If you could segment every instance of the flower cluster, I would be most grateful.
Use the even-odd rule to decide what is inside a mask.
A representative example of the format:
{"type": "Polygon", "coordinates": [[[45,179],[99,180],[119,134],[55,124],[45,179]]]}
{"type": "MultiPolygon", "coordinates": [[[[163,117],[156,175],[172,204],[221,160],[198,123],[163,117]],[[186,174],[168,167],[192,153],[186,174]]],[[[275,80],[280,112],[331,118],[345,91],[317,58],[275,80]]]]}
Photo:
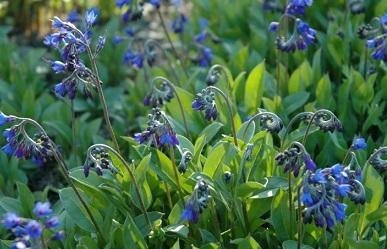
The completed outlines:
{"type": "Polygon", "coordinates": [[[379,18],[375,18],[374,25],[369,24],[361,26],[358,31],[359,37],[362,39],[367,39],[366,46],[372,51],[371,55],[373,59],[378,60],[382,60],[387,63],[387,13],[379,18]]]}
{"type": "Polygon", "coordinates": [[[198,176],[196,185],[190,198],[186,204],[181,216],[182,219],[189,222],[196,223],[198,222],[200,213],[202,213],[204,209],[208,207],[209,200],[210,196],[210,191],[208,183],[203,179],[199,177],[198,176]]]}
{"type": "Polygon", "coordinates": [[[179,142],[173,129],[172,126],[165,115],[158,107],[154,107],[156,108],[152,108],[152,113],[148,115],[149,119],[147,123],[147,128],[143,132],[134,134],[134,138],[138,143],[143,144],[150,144],[156,147],[160,147],[166,145],[175,146],[179,144],[179,142]]]}
{"type": "MultiPolygon", "coordinates": [[[[79,81],[83,83],[83,92],[86,97],[90,97],[89,85],[94,85],[89,82],[94,82],[94,84],[99,84],[90,69],[86,67],[81,58],[80,55],[86,51],[91,52],[90,44],[92,36],[92,32],[91,29],[97,18],[97,11],[94,9],[89,9],[84,18],[85,26],[82,30],[77,28],[71,21],[64,21],[58,17],[54,17],[52,21],[52,26],[55,32],[46,36],[44,40],[44,44],[59,50],[61,56],[61,60],[50,62],[52,70],[57,74],[62,73],[67,75],[60,83],[56,84],[54,89],[55,93],[58,97],[67,97],[74,100],[79,81]]],[[[99,36],[95,51],[96,56],[103,48],[105,44],[105,37],[99,36]]]]}
{"type": "Polygon", "coordinates": [[[178,171],[181,173],[185,173],[188,167],[189,162],[192,160],[192,153],[190,151],[186,150],[185,149],[182,153],[181,159],[179,164],[178,167],[178,171]]]}
{"type": "MultiPolygon", "coordinates": [[[[300,19],[295,17],[294,15],[303,15],[306,8],[311,6],[314,0],[289,0],[285,12],[285,14],[281,17],[281,21],[285,19],[294,19],[294,25],[293,32],[290,37],[281,35],[277,36],[276,41],[277,50],[278,49],[284,52],[294,52],[298,50],[302,51],[306,49],[311,45],[316,42],[316,34],[318,33],[305,22],[300,19]]],[[[269,31],[272,32],[281,34],[280,28],[281,26],[281,22],[273,22],[269,24],[269,31]]]]}
{"type": "Polygon", "coordinates": [[[145,57],[143,53],[134,51],[132,49],[128,48],[124,54],[123,60],[124,64],[129,65],[136,69],[140,69],[143,67],[144,63],[144,59],[145,57]]]}
{"type": "MultiPolygon", "coordinates": [[[[9,156],[14,156],[18,158],[23,158],[27,160],[31,159],[33,163],[40,167],[53,159],[53,153],[52,155],[53,148],[49,138],[45,134],[41,133],[35,134],[32,138],[27,134],[26,129],[27,121],[21,119],[19,123],[15,124],[8,128],[3,131],[3,135],[7,143],[0,149],[9,156]]],[[[0,123],[4,124],[18,120],[15,116],[7,116],[0,112],[0,122],[2,118],[6,121],[0,123]]]]}
{"type": "Polygon", "coordinates": [[[215,94],[208,88],[204,88],[201,92],[197,94],[193,102],[192,103],[192,108],[196,110],[203,111],[205,112],[205,118],[210,121],[210,120],[214,120],[217,118],[218,114],[215,101],[215,94]]]}
{"type": "Polygon", "coordinates": [[[349,166],[345,166],[341,164],[336,164],[329,168],[313,170],[307,170],[303,179],[302,188],[301,200],[305,206],[303,213],[305,224],[314,221],[317,226],[325,228],[331,228],[338,222],[342,222],[345,218],[345,210],[347,206],[342,202],[342,198],[347,197],[356,204],[365,204],[365,191],[361,181],[361,173],[357,170],[351,170],[349,166]]]}
{"type": "Polygon", "coordinates": [[[334,114],[329,111],[323,110],[317,112],[314,116],[313,123],[321,129],[322,131],[327,132],[327,131],[331,132],[338,131],[342,131],[343,127],[340,121],[334,114]]]}
{"type": "Polygon", "coordinates": [[[37,202],[34,207],[33,212],[36,218],[37,219],[32,219],[20,217],[15,213],[9,212],[5,214],[1,223],[3,223],[4,227],[12,232],[15,238],[11,248],[42,248],[41,242],[44,238],[42,237],[45,230],[49,231],[51,235],[50,240],[62,240],[64,237],[64,232],[57,229],[60,224],[59,218],[52,215],[52,210],[49,202],[37,202]]]}
{"type": "Polygon", "coordinates": [[[375,152],[370,156],[369,160],[368,160],[371,165],[383,175],[384,174],[387,172],[387,159],[385,159],[387,156],[387,147],[382,147],[377,150],[373,151],[375,152]]]}
{"type": "Polygon", "coordinates": [[[195,43],[198,48],[198,52],[197,56],[195,60],[201,68],[202,67],[207,67],[211,65],[211,63],[213,56],[212,49],[206,46],[205,47],[205,42],[208,38],[210,34],[207,30],[208,22],[207,20],[201,18],[200,23],[200,31],[196,36],[195,34],[194,41],[195,43]]]}
{"type": "Polygon", "coordinates": [[[312,6],[313,2],[313,0],[289,0],[286,9],[286,13],[293,15],[304,15],[305,11],[306,8],[312,6]]]}
{"type": "Polygon", "coordinates": [[[94,169],[97,174],[101,176],[102,174],[103,176],[103,170],[109,170],[114,174],[118,173],[118,171],[113,165],[108,152],[103,148],[99,147],[94,147],[96,148],[91,149],[85,162],[83,168],[85,177],[88,177],[91,169],[94,169]]]}
{"type": "Polygon", "coordinates": [[[167,82],[163,81],[161,84],[160,88],[156,88],[156,86],[154,86],[151,92],[152,93],[147,94],[144,99],[144,105],[153,107],[162,106],[165,102],[169,102],[174,96],[174,91],[173,87],[169,84],[167,82]]]}
{"type": "Polygon", "coordinates": [[[294,142],[290,147],[290,148],[278,154],[275,158],[275,160],[278,165],[284,166],[284,172],[293,172],[293,174],[296,178],[299,174],[302,166],[305,165],[306,169],[309,170],[315,170],[316,166],[310,156],[305,150],[303,146],[297,142],[294,142]]]}
{"type": "Polygon", "coordinates": [[[184,32],[185,26],[188,21],[188,20],[187,16],[182,13],[181,13],[175,17],[172,22],[171,27],[174,33],[179,34],[184,32]]]}

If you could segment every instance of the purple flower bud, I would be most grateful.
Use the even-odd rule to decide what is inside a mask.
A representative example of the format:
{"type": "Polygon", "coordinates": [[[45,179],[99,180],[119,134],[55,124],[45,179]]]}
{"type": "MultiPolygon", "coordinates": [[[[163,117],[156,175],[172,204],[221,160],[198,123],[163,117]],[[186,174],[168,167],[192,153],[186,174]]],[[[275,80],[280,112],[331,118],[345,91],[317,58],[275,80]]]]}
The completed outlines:
{"type": "Polygon", "coordinates": [[[26,232],[32,239],[39,238],[41,236],[43,229],[42,225],[37,221],[33,220],[30,220],[25,227],[26,231],[26,232]]]}
{"type": "Polygon", "coordinates": [[[15,213],[9,212],[4,215],[4,218],[3,223],[6,229],[11,229],[22,224],[22,219],[17,215],[15,213]]]}
{"type": "Polygon", "coordinates": [[[38,218],[42,218],[47,216],[51,214],[52,212],[52,208],[51,210],[50,203],[48,202],[37,202],[34,207],[33,212],[38,218]]]}

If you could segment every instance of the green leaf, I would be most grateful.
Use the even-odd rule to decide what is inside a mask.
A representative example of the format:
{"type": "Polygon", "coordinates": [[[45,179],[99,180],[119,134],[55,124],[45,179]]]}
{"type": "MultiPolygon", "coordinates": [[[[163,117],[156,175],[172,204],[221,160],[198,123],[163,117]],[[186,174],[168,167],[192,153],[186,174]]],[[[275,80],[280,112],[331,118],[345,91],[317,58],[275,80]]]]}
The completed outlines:
{"type": "Polygon", "coordinates": [[[249,235],[245,238],[241,238],[237,239],[231,241],[231,243],[236,244],[238,245],[237,249],[259,249],[263,248],[254,240],[254,238],[249,235]]]}
{"type": "MultiPolygon", "coordinates": [[[[291,240],[287,240],[282,243],[282,248],[285,249],[295,249],[299,248],[297,246],[297,241],[291,240]]],[[[302,244],[301,247],[301,249],[313,249],[313,247],[310,247],[312,246],[302,244]]]]}
{"type": "Polygon", "coordinates": [[[170,225],[164,228],[166,232],[168,232],[173,233],[185,238],[188,237],[189,230],[187,226],[183,225],[170,225]]]}
{"type": "Polygon", "coordinates": [[[294,71],[289,80],[288,86],[288,90],[289,94],[296,93],[306,89],[306,87],[310,86],[312,83],[312,75],[313,73],[309,63],[306,59],[298,68],[294,71]]]}
{"type": "MultiPolygon", "coordinates": [[[[290,223],[289,219],[290,215],[289,206],[288,195],[286,191],[280,189],[277,194],[274,198],[272,203],[271,214],[271,219],[277,236],[280,241],[285,241],[293,237],[291,231],[295,230],[290,223]]],[[[291,222],[296,225],[295,221],[291,222]]],[[[292,215],[295,217],[295,214],[292,215]]]]}
{"type": "Polygon", "coordinates": [[[334,100],[331,86],[331,82],[328,74],[325,74],[319,81],[317,84],[316,92],[316,96],[317,102],[321,108],[330,108],[335,105],[334,104],[334,100]]]}
{"type": "Polygon", "coordinates": [[[245,143],[249,143],[253,136],[254,136],[255,128],[255,123],[254,121],[250,123],[249,127],[247,127],[248,121],[244,123],[243,124],[238,130],[237,133],[237,138],[245,142],[245,143]]]}
{"type": "Polygon", "coordinates": [[[18,182],[17,183],[17,187],[19,195],[18,198],[21,204],[22,204],[23,212],[24,210],[23,214],[28,214],[29,217],[32,213],[32,210],[34,206],[35,199],[34,196],[27,186],[25,184],[18,182]]]}
{"type": "Polygon", "coordinates": [[[210,151],[206,160],[205,164],[203,168],[203,173],[204,173],[210,177],[212,178],[221,163],[226,152],[225,149],[224,144],[222,144],[217,146],[210,151]]]}
{"type": "Polygon", "coordinates": [[[301,91],[294,94],[292,94],[284,98],[283,103],[284,107],[285,105],[285,110],[286,114],[290,114],[292,113],[301,107],[306,103],[309,98],[310,94],[309,93],[304,91],[301,91]]]}
{"type": "Polygon", "coordinates": [[[265,62],[262,62],[256,66],[250,73],[248,77],[246,82],[244,99],[245,103],[245,106],[248,113],[255,113],[256,109],[256,108],[260,106],[262,100],[263,90],[263,82],[265,70],[265,62]]]}
{"type": "Polygon", "coordinates": [[[248,182],[240,184],[236,187],[238,197],[245,198],[251,195],[256,191],[263,189],[264,187],[265,186],[260,183],[256,182],[248,182]]]}
{"type": "Polygon", "coordinates": [[[199,136],[201,136],[205,137],[206,144],[210,142],[213,137],[217,134],[223,125],[223,124],[218,122],[214,122],[209,125],[201,132],[199,136]]]}

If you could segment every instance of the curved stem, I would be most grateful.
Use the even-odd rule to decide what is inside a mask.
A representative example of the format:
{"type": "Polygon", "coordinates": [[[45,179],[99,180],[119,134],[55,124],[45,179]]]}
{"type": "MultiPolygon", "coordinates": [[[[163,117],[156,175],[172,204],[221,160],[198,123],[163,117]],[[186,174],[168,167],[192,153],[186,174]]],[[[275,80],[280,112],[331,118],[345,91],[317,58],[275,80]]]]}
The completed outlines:
{"type": "Polygon", "coordinates": [[[96,148],[101,147],[106,149],[113,153],[123,164],[129,175],[130,176],[132,181],[135,188],[136,193],[140,202],[140,205],[146,222],[148,227],[149,231],[153,231],[153,227],[150,220],[148,215],[146,209],[144,202],[142,198],[139,186],[136,180],[136,178],[130,166],[124,159],[120,154],[120,153],[115,150],[109,146],[104,144],[97,144],[90,146],[88,150],[88,155],[90,155],[93,148],[96,148]]]}
{"type": "Polygon", "coordinates": [[[158,7],[157,12],[158,16],[159,16],[162,27],[165,34],[173,52],[176,59],[180,61],[180,64],[187,78],[189,78],[189,76],[185,67],[184,67],[183,63],[180,59],[176,49],[175,50],[175,46],[174,46],[171,38],[168,31],[164,20],[161,13],[160,9],[158,7]]]}
{"type": "Polygon", "coordinates": [[[235,125],[234,120],[234,116],[232,108],[230,101],[230,99],[225,95],[223,91],[222,91],[218,88],[214,86],[208,86],[207,88],[215,91],[221,95],[224,99],[228,108],[229,113],[230,117],[231,125],[234,141],[235,146],[239,147],[238,146],[238,143],[236,133],[235,125]]]}
{"type": "Polygon", "coordinates": [[[150,51],[150,46],[151,44],[159,48],[162,52],[164,56],[168,62],[168,63],[175,78],[176,82],[180,83],[179,79],[178,74],[177,76],[176,70],[173,65],[173,63],[163,47],[156,41],[151,39],[149,39],[145,42],[144,47],[145,50],[147,55],[150,51]]]}
{"type": "Polygon", "coordinates": [[[176,182],[179,194],[180,200],[181,198],[182,203],[184,203],[184,195],[180,184],[179,175],[177,169],[174,153],[174,149],[173,146],[169,146],[169,151],[170,157],[172,164],[173,169],[176,182]]]}
{"type": "Polygon", "coordinates": [[[283,139],[284,143],[283,143],[284,145],[286,140],[285,140],[287,136],[290,132],[292,127],[294,124],[294,123],[298,121],[298,119],[306,117],[308,115],[309,115],[313,116],[313,112],[301,112],[303,113],[299,113],[291,119],[286,129],[283,139]]]}
{"type": "Polygon", "coordinates": [[[184,125],[185,131],[187,137],[190,138],[189,133],[188,124],[185,116],[185,112],[179,95],[177,91],[176,92],[176,88],[172,82],[171,82],[167,79],[163,77],[159,76],[157,77],[156,77],[152,80],[152,84],[155,84],[155,81],[159,80],[164,82],[168,84],[173,90],[176,96],[176,98],[178,102],[182,117],[184,125]]]}
{"type": "Polygon", "coordinates": [[[327,113],[332,116],[330,117],[332,118],[336,116],[330,111],[325,109],[321,109],[317,111],[316,111],[312,116],[308,124],[306,131],[304,135],[302,144],[305,145],[307,140],[307,136],[308,138],[310,128],[316,116],[321,113],[327,113]]]}
{"type": "Polygon", "coordinates": [[[24,121],[29,122],[38,128],[43,134],[49,138],[49,143],[51,144],[52,148],[53,155],[55,159],[59,165],[60,172],[61,172],[81,203],[82,205],[85,209],[89,217],[101,239],[105,242],[106,242],[102,232],[97,223],[92,213],[87,204],[80,194],[73,181],[69,174],[68,168],[58,152],[56,144],[51,140],[42,126],[34,120],[33,119],[25,118],[19,118],[19,119],[24,121]]]}
{"type": "Polygon", "coordinates": [[[230,97],[232,94],[232,89],[231,84],[228,77],[228,73],[226,69],[225,70],[224,66],[217,64],[213,65],[210,69],[208,75],[213,74],[217,72],[217,71],[221,71],[223,72],[226,79],[227,84],[230,97]]]}
{"type": "MultiPolygon", "coordinates": [[[[244,138],[247,132],[248,128],[253,121],[258,118],[264,115],[273,115],[273,113],[269,112],[260,112],[256,114],[249,119],[244,130],[243,136],[244,138]]],[[[279,120],[279,117],[278,118],[279,120]]]]}
{"type": "Polygon", "coordinates": [[[95,77],[95,85],[102,105],[104,118],[111,138],[113,141],[114,147],[119,153],[119,146],[112,126],[110,121],[109,114],[107,107],[106,99],[105,98],[102,87],[102,83],[99,77],[98,70],[95,57],[91,50],[90,46],[86,45],[88,55],[92,66],[92,70],[95,77]]]}

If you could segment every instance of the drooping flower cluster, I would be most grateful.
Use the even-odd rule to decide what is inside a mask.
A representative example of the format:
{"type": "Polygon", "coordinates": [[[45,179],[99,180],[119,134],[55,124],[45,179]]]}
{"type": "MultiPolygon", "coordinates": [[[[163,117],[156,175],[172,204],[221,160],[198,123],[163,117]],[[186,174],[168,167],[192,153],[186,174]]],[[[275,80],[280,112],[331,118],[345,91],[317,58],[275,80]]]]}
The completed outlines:
{"type": "Polygon", "coordinates": [[[53,149],[50,140],[46,135],[42,133],[38,133],[31,137],[27,134],[26,129],[27,121],[13,116],[7,116],[0,112],[0,122],[1,125],[17,121],[19,122],[15,124],[8,128],[3,131],[3,136],[8,143],[1,148],[2,151],[9,156],[14,156],[18,158],[23,158],[27,160],[31,159],[33,163],[40,167],[54,158],[52,153],[53,149]],[[4,122],[1,122],[2,118],[4,122]]]}
{"type": "Polygon", "coordinates": [[[193,102],[192,103],[192,108],[199,111],[204,111],[205,113],[205,118],[210,121],[210,120],[214,120],[217,118],[218,114],[215,101],[215,94],[208,88],[204,88],[201,92],[197,94],[193,102]]]}
{"type": "Polygon", "coordinates": [[[204,209],[208,207],[208,205],[210,197],[210,191],[208,183],[203,179],[201,177],[197,177],[197,182],[195,186],[192,194],[190,198],[186,204],[184,209],[181,215],[181,218],[186,221],[194,223],[197,223],[199,220],[200,213],[202,213],[204,209]]]}
{"type": "Polygon", "coordinates": [[[100,176],[104,175],[103,174],[103,170],[109,170],[114,174],[118,173],[118,171],[114,166],[111,161],[109,153],[103,148],[101,147],[96,147],[92,149],[91,149],[85,162],[83,168],[85,177],[88,177],[91,169],[94,169],[96,173],[100,176]]]}
{"type": "Polygon", "coordinates": [[[313,124],[314,124],[319,127],[322,131],[327,132],[327,131],[331,132],[338,131],[342,131],[343,127],[340,121],[334,114],[329,111],[325,110],[321,110],[317,112],[316,113],[313,119],[313,124]]]}
{"type": "Polygon", "coordinates": [[[302,51],[306,49],[311,45],[317,41],[316,34],[318,33],[305,22],[299,18],[296,18],[295,15],[303,15],[306,8],[311,6],[314,0],[289,0],[285,12],[285,14],[281,17],[280,22],[273,22],[269,24],[269,31],[275,33],[279,34],[276,39],[276,45],[278,49],[284,52],[294,52],[298,50],[302,51]],[[294,25],[293,32],[290,36],[287,33],[284,37],[281,32],[281,22],[285,19],[289,19],[294,21],[294,25]]]}
{"type": "Polygon", "coordinates": [[[345,218],[345,210],[347,206],[342,202],[342,198],[348,197],[352,202],[359,204],[365,204],[365,190],[361,182],[361,170],[359,173],[359,169],[351,170],[349,166],[345,166],[341,164],[336,164],[329,168],[313,170],[307,170],[304,177],[302,187],[301,201],[305,205],[305,209],[303,210],[304,222],[307,223],[314,221],[317,226],[325,228],[331,228],[336,224],[343,221],[345,218]]]}
{"type": "Polygon", "coordinates": [[[366,47],[372,51],[371,54],[372,58],[376,60],[382,60],[387,63],[387,13],[379,18],[374,18],[371,24],[362,25],[358,30],[358,34],[361,39],[367,39],[366,47]]]}
{"type": "Polygon", "coordinates": [[[184,31],[186,23],[187,25],[188,20],[187,16],[182,13],[179,13],[173,20],[171,26],[173,32],[177,34],[185,32],[184,31]]]}
{"type": "Polygon", "coordinates": [[[144,101],[144,105],[153,107],[162,106],[165,102],[169,102],[174,96],[174,90],[171,85],[164,81],[162,81],[161,85],[158,89],[156,86],[153,87],[151,92],[145,96],[144,101]]]}
{"type": "Polygon", "coordinates": [[[205,42],[208,38],[210,34],[209,33],[207,29],[208,23],[208,21],[204,19],[201,19],[199,24],[200,28],[200,32],[196,35],[195,34],[194,40],[195,44],[198,48],[198,52],[195,60],[201,68],[202,67],[207,67],[211,65],[211,63],[213,56],[212,49],[205,45],[205,42]]]}
{"type": "MultiPolygon", "coordinates": [[[[60,60],[50,62],[52,70],[57,74],[61,73],[66,75],[64,79],[59,83],[55,85],[54,92],[59,97],[67,97],[74,100],[79,82],[83,82],[83,92],[86,97],[91,97],[89,87],[100,83],[95,81],[97,80],[90,69],[86,67],[84,63],[80,57],[82,53],[91,51],[91,44],[92,33],[91,29],[97,18],[97,10],[93,9],[89,9],[84,17],[85,26],[82,30],[77,27],[71,21],[64,21],[58,17],[54,17],[52,21],[52,27],[55,31],[51,34],[47,35],[44,40],[44,44],[58,50],[60,53],[60,60]]],[[[97,55],[103,48],[105,44],[105,37],[99,36],[93,56],[97,55]]]]}
{"type": "Polygon", "coordinates": [[[371,165],[383,175],[387,172],[387,158],[386,160],[387,154],[387,147],[382,147],[374,151],[374,153],[370,156],[369,160],[368,160],[371,165]]]}
{"type": "Polygon", "coordinates": [[[298,142],[294,142],[290,147],[290,148],[278,154],[275,158],[276,163],[281,166],[284,166],[284,172],[293,172],[293,174],[296,178],[299,174],[302,166],[305,165],[306,169],[309,170],[315,170],[316,166],[310,156],[305,150],[303,146],[299,143],[298,142]]]}
{"type": "Polygon", "coordinates": [[[164,113],[157,107],[152,108],[152,113],[148,115],[149,119],[147,123],[147,128],[143,132],[134,134],[134,138],[138,143],[152,145],[156,147],[169,146],[175,146],[179,144],[178,140],[171,124],[168,120],[164,113]]]}
{"type": "Polygon", "coordinates": [[[42,238],[44,232],[49,230],[50,236],[49,240],[63,240],[64,236],[64,232],[58,229],[60,222],[58,217],[52,215],[52,210],[49,202],[37,202],[34,207],[33,212],[36,218],[37,219],[33,219],[20,217],[14,212],[9,212],[5,214],[1,222],[6,229],[12,232],[15,238],[11,248],[42,248],[42,239],[46,240],[46,238],[42,238]]]}
{"type": "Polygon", "coordinates": [[[183,150],[180,162],[178,166],[178,171],[181,173],[185,173],[187,170],[189,162],[192,160],[192,154],[191,152],[187,150],[183,150]]]}

